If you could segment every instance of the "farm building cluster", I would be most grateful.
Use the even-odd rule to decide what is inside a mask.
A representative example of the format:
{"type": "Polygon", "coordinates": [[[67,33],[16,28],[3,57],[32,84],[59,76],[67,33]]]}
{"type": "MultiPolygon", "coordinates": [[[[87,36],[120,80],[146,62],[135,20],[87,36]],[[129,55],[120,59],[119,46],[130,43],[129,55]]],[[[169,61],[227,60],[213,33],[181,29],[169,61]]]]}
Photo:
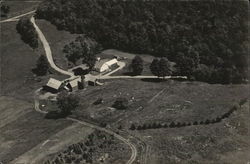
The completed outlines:
{"type": "MultiPolygon", "coordinates": [[[[69,70],[69,71],[74,73],[76,75],[68,79],[62,81],[52,78],[50,78],[47,84],[43,87],[44,89],[45,90],[52,93],[56,93],[62,90],[66,90],[70,92],[75,91],[79,89],[83,89],[87,87],[89,85],[101,85],[103,84],[97,81],[97,76],[94,76],[90,74],[86,74],[86,73],[89,68],[84,64],[83,64],[76,67],[69,70]]],[[[116,58],[110,59],[103,59],[97,58],[97,60],[95,66],[93,70],[99,73],[103,73],[108,72],[112,70],[117,67],[118,67],[118,61],[116,58]]]]}

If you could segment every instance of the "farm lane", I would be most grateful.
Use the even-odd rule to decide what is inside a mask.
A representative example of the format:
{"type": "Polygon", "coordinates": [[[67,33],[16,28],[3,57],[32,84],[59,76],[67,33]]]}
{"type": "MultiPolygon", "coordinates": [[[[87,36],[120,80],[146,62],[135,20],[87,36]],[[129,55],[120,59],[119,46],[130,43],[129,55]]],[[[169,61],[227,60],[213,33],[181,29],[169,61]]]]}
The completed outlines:
{"type": "Polygon", "coordinates": [[[36,25],[34,17],[32,16],[30,20],[32,23],[34,27],[37,32],[40,39],[43,45],[46,55],[48,61],[51,67],[55,70],[65,75],[70,75],[68,76],[73,77],[74,75],[73,73],[66,71],[56,66],[56,64],[54,62],[52,55],[51,49],[47,40],[46,39],[44,35],[38,26],[36,25]]]}
{"type": "MultiPolygon", "coordinates": [[[[107,76],[103,75],[105,76],[100,77],[100,79],[156,79],[160,77],[156,76],[140,76],[142,75],[138,76],[122,76],[124,75],[120,76],[107,76]]],[[[166,76],[163,78],[168,79],[187,79],[187,77],[185,76],[166,76]]]]}
{"type": "Polygon", "coordinates": [[[0,23],[11,22],[20,20],[17,18],[21,18],[21,17],[35,13],[36,10],[32,10],[32,11],[19,15],[5,20],[1,20],[0,23]]]}

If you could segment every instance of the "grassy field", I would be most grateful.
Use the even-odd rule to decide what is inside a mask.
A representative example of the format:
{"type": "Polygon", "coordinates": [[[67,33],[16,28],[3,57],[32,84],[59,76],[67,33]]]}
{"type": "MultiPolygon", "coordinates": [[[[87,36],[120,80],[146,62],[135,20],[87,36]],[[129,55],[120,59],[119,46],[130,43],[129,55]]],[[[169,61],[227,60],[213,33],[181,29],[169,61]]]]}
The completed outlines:
{"type": "Polygon", "coordinates": [[[0,158],[2,163],[8,163],[29,150],[38,144],[47,139],[52,135],[60,131],[71,124],[71,122],[66,120],[48,120],[44,119],[44,116],[39,113],[34,111],[33,104],[25,102],[25,101],[12,98],[8,97],[0,97],[0,112],[1,114],[0,119],[3,123],[0,128],[1,133],[0,134],[0,158]]]}
{"type": "Polygon", "coordinates": [[[90,87],[85,92],[79,92],[81,100],[82,109],[76,111],[78,117],[87,115],[93,119],[110,123],[115,122],[126,126],[132,122],[136,124],[156,122],[163,123],[169,123],[172,121],[188,122],[197,121],[201,121],[212,118],[215,118],[227,111],[242,99],[248,97],[249,95],[246,91],[249,86],[247,85],[221,85],[217,84],[213,85],[197,82],[182,82],[176,81],[154,82],[144,80],[126,79],[120,80],[107,80],[104,86],[90,87]],[[129,110],[116,110],[111,108],[117,97],[124,97],[128,99],[130,103],[129,110]],[[99,98],[103,98],[104,103],[100,105],[92,105],[99,98]]]}

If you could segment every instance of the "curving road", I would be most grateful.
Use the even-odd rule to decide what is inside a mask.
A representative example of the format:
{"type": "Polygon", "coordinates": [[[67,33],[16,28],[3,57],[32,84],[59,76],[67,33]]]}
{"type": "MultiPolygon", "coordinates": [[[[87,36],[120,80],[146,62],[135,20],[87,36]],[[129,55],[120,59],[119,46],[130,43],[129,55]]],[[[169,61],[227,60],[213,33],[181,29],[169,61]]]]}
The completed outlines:
{"type": "MultiPolygon", "coordinates": [[[[92,124],[79,120],[73,118],[67,117],[67,119],[84,125],[92,128],[98,130],[105,132],[112,135],[123,142],[129,146],[132,152],[130,159],[127,162],[127,164],[131,164],[136,160],[137,154],[137,150],[135,145],[134,145],[128,140],[112,131],[105,128],[100,127],[96,125],[92,124]]],[[[46,39],[42,32],[36,24],[35,21],[34,17],[31,17],[31,21],[36,30],[41,41],[45,50],[46,56],[48,60],[51,67],[57,71],[63,74],[68,75],[72,77],[74,77],[74,74],[70,72],[68,72],[56,66],[53,60],[51,50],[49,44],[46,39]]],[[[39,89],[35,91],[35,109],[36,111],[41,113],[46,114],[47,112],[40,110],[39,105],[39,101],[37,98],[38,92],[41,90],[39,89]]]]}
{"type": "Polygon", "coordinates": [[[34,27],[37,32],[40,39],[43,45],[47,59],[51,67],[58,72],[60,72],[62,74],[72,76],[70,77],[74,76],[74,74],[70,72],[63,70],[55,65],[54,61],[53,60],[52,54],[49,44],[44,35],[38,26],[36,25],[34,17],[32,16],[30,20],[32,23],[34,27]]]}

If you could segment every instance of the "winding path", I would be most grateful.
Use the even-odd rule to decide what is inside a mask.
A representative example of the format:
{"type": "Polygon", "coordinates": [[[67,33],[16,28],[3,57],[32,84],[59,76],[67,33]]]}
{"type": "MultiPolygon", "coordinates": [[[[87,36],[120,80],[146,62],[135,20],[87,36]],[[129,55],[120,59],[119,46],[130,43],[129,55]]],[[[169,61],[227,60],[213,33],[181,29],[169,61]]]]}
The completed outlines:
{"type": "MultiPolygon", "coordinates": [[[[112,135],[123,142],[129,146],[132,152],[130,159],[127,162],[127,164],[132,164],[136,159],[137,155],[137,151],[136,146],[131,143],[130,141],[110,130],[105,128],[100,127],[96,125],[92,124],[76,119],[68,117],[67,118],[67,119],[92,128],[98,130],[105,132],[112,135]]],[[[53,60],[51,50],[48,42],[42,32],[36,24],[35,21],[34,17],[31,17],[31,21],[33,25],[36,30],[41,41],[45,50],[46,56],[48,60],[51,67],[57,71],[63,74],[68,75],[72,77],[74,77],[74,74],[70,72],[68,72],[56,66],[53,60]]],[[[36,111],[41,113],[46,114],[46,112],[39,109],[39,102],[37,99],[37,95],[40,90],[39,88],[35,93],[35,109],[36,111]]]]}
{"type": "Polygon", "coordinates": [[[74,76],[74,74],[70,72],[63,70],[55,65],[54,61],[53,60],[52,54],[49,44],[44,35],[37,25],[36,25],[34,17],[31,17],[30,21],[31,21],[34,27],[37,32],[40,39],[43,45],[46,55],[48,61],[51,67],[58,72],[62,73],[60,74],[68,75],[72,77],[74,76]]]}

